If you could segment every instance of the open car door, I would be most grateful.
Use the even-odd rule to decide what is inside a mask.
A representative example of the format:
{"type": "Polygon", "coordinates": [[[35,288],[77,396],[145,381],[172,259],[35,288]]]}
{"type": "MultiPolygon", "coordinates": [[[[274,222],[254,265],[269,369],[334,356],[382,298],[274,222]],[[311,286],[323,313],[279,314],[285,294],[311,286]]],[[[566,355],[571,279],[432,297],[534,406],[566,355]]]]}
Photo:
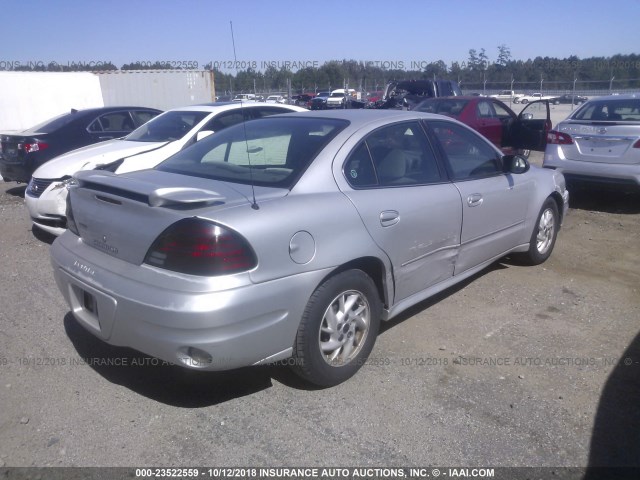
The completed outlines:
{"type": "Polygon", "coordinates": [[[510,145],[514,148],[526,150],[544,151],[546,144],[546,135],[552,128],[549,103],[547,100],[538,100],[530,103],[521,111],[516,120],[511,126],[510,139],[510,145]]]}

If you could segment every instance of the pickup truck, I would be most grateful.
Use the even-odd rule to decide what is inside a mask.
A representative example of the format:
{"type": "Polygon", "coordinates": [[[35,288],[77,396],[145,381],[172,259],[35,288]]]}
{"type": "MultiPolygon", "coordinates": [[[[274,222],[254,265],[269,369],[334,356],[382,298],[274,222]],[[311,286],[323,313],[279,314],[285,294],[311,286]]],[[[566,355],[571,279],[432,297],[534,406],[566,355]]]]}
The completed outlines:
{"type": "Polygon", "coordinates": [[[526,104],[533,101],[540,100],[551,100],[557,97],[549,95],[544,95],[541,93],[531,93],[529,94],[516,96],[513,100],[514,103],[526,104]]]}
{"type": "Polygon", "coordinates": [[[367,101],[361,97],[361,93],[356,91],[355,89],[348,89],[346,92],[345,89],[338,89],[332,91],[330,95],[326,100],[325,104],[325,108],[329,109],[336,108],[359,109],[365,108],[367,101]]]}
{"type": "Polygon", "coordinates": [[[503,90],[496,94],[490,95],[491,98],[495,98],[502,101],[508,101],[513,99],[518,96],[514,91],[510,90],[503,90]]]}

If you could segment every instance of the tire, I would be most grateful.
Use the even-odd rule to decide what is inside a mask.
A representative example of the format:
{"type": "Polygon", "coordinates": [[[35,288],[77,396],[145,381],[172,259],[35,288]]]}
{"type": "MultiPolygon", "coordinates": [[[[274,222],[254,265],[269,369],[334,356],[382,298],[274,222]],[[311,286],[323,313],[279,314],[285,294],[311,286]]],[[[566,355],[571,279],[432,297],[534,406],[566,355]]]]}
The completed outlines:
{"type": "Polygon", "coordinates": [[[526,99],[521,99],[520,102],[522,104],[527,104],[528,102],[528,100],[526,99]]]}
{"type": "Polygon", "coordinates": [[[354,375],[364,363],[373,348],[378,332],[382,308],[377,288],[371,278],[360,270],[348,270],[329,278],[317,288],[309,300],[303,315],[295,340],[293,356],[295,360],[292,370],[307,382],[322,387],[334,386],[345,381],[354,375]]]}
{"type": "Polygon", "coordinates": [[[547,260],[551,254],[555,245],[559,226],[559,216],[558,207],[555,201],[551,198],[547,198],[542,207],[536,221],[530,240],[529,250],[519,257],[522,262],[527,265],[537,265],[541,264],[547,260]]]}

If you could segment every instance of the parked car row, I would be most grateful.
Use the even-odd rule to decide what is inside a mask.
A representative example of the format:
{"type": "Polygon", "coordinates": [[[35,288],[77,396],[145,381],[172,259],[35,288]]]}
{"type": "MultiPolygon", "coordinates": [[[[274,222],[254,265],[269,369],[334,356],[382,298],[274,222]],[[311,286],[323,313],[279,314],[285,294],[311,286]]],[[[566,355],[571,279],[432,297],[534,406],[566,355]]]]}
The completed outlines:
{"type": "Polygon", "coordinates": [[[119,173],[151,168],[172,155],[193,144],[212,133],[241,122],[275,114],[305,110],[300,107],[253,102],[242,104],[238,102],[198,105],[170,110],[152,119],[126,136],[91,145],[71,151],[46,162],[34,171],[25,192],[25,202],[34,225],[43,230],[56,235],[62,234],[67,227],[66,207],[67,187],[73,180],[73,174],[81,170],[91,170],[96,169],[119,173]]]}
{"type": "Polygon", "coordinates": [[[547,100],[554,105],[563,104],[568,104],[579,105],[587,101],[588,97],[573,94],[553,95],[544,95],[540,93],[518,94],[512,90],[503,90],[496,94],[488,95],[491,97],[503,101],[509,101],[515,103],[520,103],[525,104],[532,101],[539,100],[547,100]]]}
{"type": "Polygon", "coordinates": [[[111,139],[122,137],[159,114],[161,110],[139,107],[106,107],[81,110],[72,109],[69,113],[63,114],[16,134],[0,134],[1,151],[0,162],[0,173],[5,181],[15,181],[25,183],[29,181],[34,171],[41,165],[55,157],[77,148],[111,139]]]}

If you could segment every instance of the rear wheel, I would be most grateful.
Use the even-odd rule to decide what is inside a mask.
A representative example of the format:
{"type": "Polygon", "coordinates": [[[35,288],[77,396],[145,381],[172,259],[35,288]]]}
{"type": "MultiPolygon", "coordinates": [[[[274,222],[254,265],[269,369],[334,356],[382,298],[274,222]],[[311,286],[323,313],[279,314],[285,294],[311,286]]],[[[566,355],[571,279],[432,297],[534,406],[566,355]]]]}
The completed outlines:
{"type": "Polygon", "coordinates": [[[520,258],[526,265],[537,265],[546,261],[552,253],[556,240],[559,224],[559,218],[558,207],[556,203],[552,198],[548,198],[543,205],[539,214],[531,236],[529,250],[525,253],[521,254],[520,258]]]}
{"type": "Polygon", "coordinates": [[[295,372],[308,382],[323,387],[335,386],[353,376],[362,365],[370,353],[376,340],[379,326],[382,307],[376,287],[371,278],[360,270],[349,270],[330,278],[318,287],[309,300],[299,327],[294,348],[295,372]]]}

